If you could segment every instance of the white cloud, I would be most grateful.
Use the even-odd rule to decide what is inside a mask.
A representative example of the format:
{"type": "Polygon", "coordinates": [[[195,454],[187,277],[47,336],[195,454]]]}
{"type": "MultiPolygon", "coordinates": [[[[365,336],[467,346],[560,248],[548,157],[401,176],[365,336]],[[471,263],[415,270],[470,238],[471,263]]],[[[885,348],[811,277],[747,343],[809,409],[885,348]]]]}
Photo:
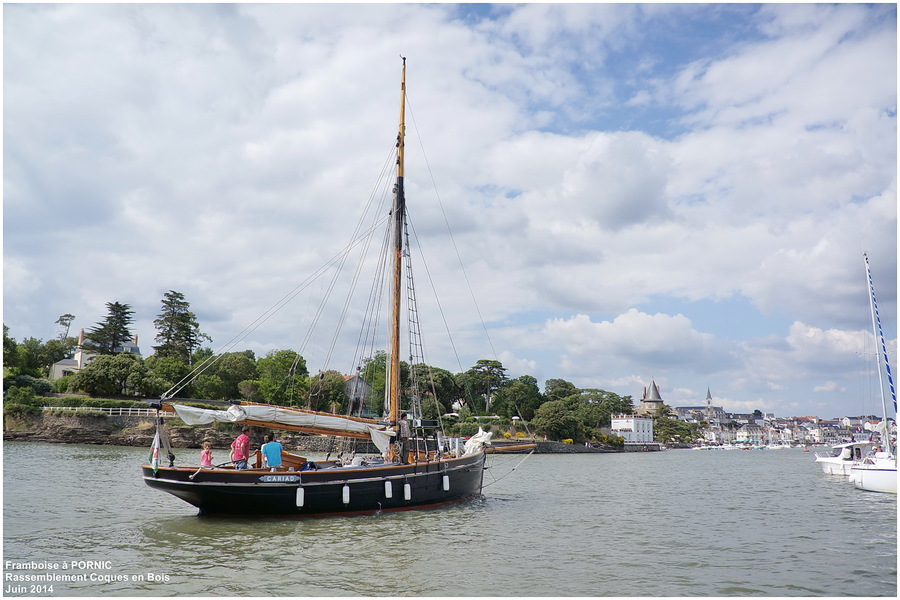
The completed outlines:
{"type": "MultiPolygon", "coordinates": [[[[896,8],[889,5],[789,5],[700,7],[667,5],[249,5],[9,5],[5,13],[4,318],[14,337],[50,337],[57,316],[71,311],[86,328],[103,317],[105,301],[123,301],[137,308],[141,338],[150,341],[159,300],[168,288],[183,292],[217,343],[226,340],[345,245],[394,141],[400,52],[409,56],[408,192],[413,220],[453,327],[465,340],[465,360],[487,357],[475,320],[463,317],[471,284],[497,349],[511,372],[578,379],[593,387],[622,385],[625,395],[657,373],[685,396],[711,382],[732,405],[791,406],[808,390],[837,407],[851,371],[849,343],[865,328],[861,251],[868,250],[890,338],[896,336],[896,8]],[[700,331],[701,316],[667,306],[740,298],[744,311],[700,331]],[[450,283],[459,273],[456,251],[467,266],[468,284],[450,283]],[[755,339],[734,333],[734,324],[764,332],[755,339]],[[445,217],[454,231],[455,248],[446,233],[445,217]]],[[[256,348],[297,346],[295,327],[267,325],[248,343],[256,348]]],[[[289,317],[301,322],[319,291],[311,289],[289,317]]],[[[445,345],[434,344],[435,364],[456,368],[445,345]]]]}
{"type": "Polygon", "coordinates": [[[675,367],[692,369],[692,357],[703,356],[706,362],[712,359],[715,352],[713,336],[693,330],[689,319],[681,315],[672,316],[661,314],[650,315],[631,309],[612,320],[595,323],[586,315],[577,315],[568,319],[554,319],[547,322],[545,329],[545,336],[564,349],[563,368],[570,376],[589,376],[602,371],[606,364],[624,362],[632,366],[645,365],[649,368],[669,369],[675,367]]]}
{"type": "Polygon", "coordinates": [[[820,385],[815,386],[812,391],[815,393],[826,392],[845,392],[847,391],[845,387],[839,385],[837,382],[829,380],[820,385]]]}
{"type": "MultiPolygon", "coordinates": [[[[858,355],[867,345],[867,337],[871,338],[871,334],[864,331],[850,331],[834,329],[825,330],[799,322],[793,322],[785,338],[770,337],[745,343],[743,353],[746,358],[746,371],[754,385],[764,384],[781,385],[786,382],[799,380],[821,374],[855,376],[860,368],[858,355]]],[[[868,346],[873,347],[869,338],[868,346]]]]}

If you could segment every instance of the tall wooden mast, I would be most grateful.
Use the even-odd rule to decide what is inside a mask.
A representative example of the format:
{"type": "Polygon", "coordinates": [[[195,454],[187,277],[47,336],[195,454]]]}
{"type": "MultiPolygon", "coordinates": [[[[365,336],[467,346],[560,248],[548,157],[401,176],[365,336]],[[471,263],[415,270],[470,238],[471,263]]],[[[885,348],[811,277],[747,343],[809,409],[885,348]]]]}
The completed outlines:
{"type": "Polygon", "coordinates": [[[404,174],[405,120],[406,58],[401,57],[403,61],[401,79],[400,116],[397,143],[397,178],[392,212],[393,220],[393,272],[390,357],[389,407],[391,423],[398,424],[400,414],[400,313],[402,281],[403,228],[405,219],[404,174]]]}

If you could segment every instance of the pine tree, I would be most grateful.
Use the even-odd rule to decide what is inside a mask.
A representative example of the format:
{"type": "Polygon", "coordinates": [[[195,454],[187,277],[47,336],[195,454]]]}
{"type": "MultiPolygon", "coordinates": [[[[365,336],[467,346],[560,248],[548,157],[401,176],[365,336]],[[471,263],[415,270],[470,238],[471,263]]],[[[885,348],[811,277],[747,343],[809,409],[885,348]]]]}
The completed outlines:
{"type": "Polygon", "coordinates": [[[54,323],[59,324],[61,328],[64,328],[64,331],[61,331],[58,337],[59,341],[65,341],[68,337],[69,332],[71,324],[75,319],[76,317],[69,313],[60,316],[58,320],[54,323]]]}
{"type": "Polygon", "coordinates": [[[155,340],[160,345],[154,346],[155,356],[160,357],[174,357],[180,359],[186,364],[190,364],[193,351],[201,346],[203,340],[212,341],[210,337],[200,331],[196,316],[190,309],[190,305],[185,299],[184,294],[170,290],[164,295],[161,312],[153,322],[158,332],[155,340]]]}
{"type": "Polygon", "coordinates": [[[129,305],[116,302],[106,304],[108,312],[106,319],[95,326],[86,333],[87,339],[84,348],[100,354],[113,354],[132,338],[129,328],[133,321],[132,316],[134,312],[129,305]]]}

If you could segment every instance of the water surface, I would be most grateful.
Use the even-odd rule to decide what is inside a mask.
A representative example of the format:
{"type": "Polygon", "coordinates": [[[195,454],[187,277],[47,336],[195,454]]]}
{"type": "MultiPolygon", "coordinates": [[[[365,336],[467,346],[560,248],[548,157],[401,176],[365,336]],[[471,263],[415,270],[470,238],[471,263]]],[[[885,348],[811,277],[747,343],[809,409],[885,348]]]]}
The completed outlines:
{"type": "MultiPolygon", "coordinates": [[[[93,575],[94,581],[53,582],[53,596],[843,596],[897,596],[897,496],[857,491],[842,478],[825,476],[809,454],[799,450],[751,451],[672,451],[657,453],[490,456],[483,498],[444,508],[359,517],[234,519],[197,517],[194,507],[144,485],[137,466],[146,461],[147,449],[9,442],[4,445],[4,561],[53,563],[91,561],[103,567],[56,569],[53,573],[93,575]]],[[[179,464],[197,462],[196,451],[179,450],[179,464]]],[[[39,574],[45,569],[5,569],[5,574],[39,574]]],[[[11,589],[5,580],[5,596],[32,595],[11,589]]]]}

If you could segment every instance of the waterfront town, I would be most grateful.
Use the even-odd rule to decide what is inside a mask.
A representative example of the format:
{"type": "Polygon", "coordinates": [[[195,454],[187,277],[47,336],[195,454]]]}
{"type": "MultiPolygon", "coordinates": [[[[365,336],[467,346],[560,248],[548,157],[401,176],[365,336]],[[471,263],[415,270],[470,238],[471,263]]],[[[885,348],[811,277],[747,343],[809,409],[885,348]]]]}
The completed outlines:
{"type": "MultiPolygon", "coordinates": [[[[712,391],[707,390],[706,405],[675,407],[671,409],[673,418],[689,423],[702,424],[703,444],[707,446],[735,446],[772,448],[794,446],[830,445],[871,439],[879,430],[881,420],[875,416],[847,416],[840,418],[824,419],[814,416],[777,417],[772,413],[755,412],[746,414],[726,412],[722,407],[713,405],[712,391]]],[[[655,381],[651,381],[633,415],[616,415],[612,417],[611,433],[624,438],[626,446],[641,446],[655,442],[652,417],[664,404],[655,381]]]]}
{"type": "MultiPolygon", "coordinates": [[[[820,418],[814,415],[785,417],[757,410],[750,413],[731,413],[714,404],[712,391],[707,389],[705,403],[692,406],[672,406],[663,400],[657,381],[651,380],[632,409],[630,397],[616,409],[622,412],[609,414],[609,426],[599,426],[598,433],[622,438],[625,450],[636,451],[683,447],[776,448],[819,445],[832,445],[880,438],[880,418],[874,415],[846,416],[835,418],[820,418]],[[670,432],[661,432],[657,419],[662,416],[691,426],[687,436],[680,427],[670,432]]],[[[99,355],[91,349],[83,328],[77,339],[72,357],[59,360],[48,366],[46,387],[36,387],[35,392],[44,393],[50,390],[61,392],[68,389],[58,385],[75,379],[71,377],[87,369],[99,355]]],[[[351,406],[363,407],[373,391],[371,386],[358,374],[343,376],[346,396],[351,406]]],[[[521,419],[517,416],[505,419],[502,413],[469,418],[476,421],[471,427],[496,425],[500,438],[504,425],[511,423],[513,430],[521,419]]],[[[141,354],[136,335],[121,343],[118,353],[140,360],[141,354]]],[[[537,433],[545,439],[562,439],[567,436],[554,436],[538,427],[537,433]]],[[[452,425],[459,420],[460,412],[444,414],[452,425]]],[[[454,429],[454,435],[470,435],[475,430],[454,429]]],[[[570,394],[586,393],[568,383],[570,394]]],[[[451,406],[454,411],[465,410],[458,401],[451,406]]],[[[55,402],[45,410],[60,410],[60,404],[55,402]]],[[[10,374],[7,383],[11,386],[19,381],[10,374]]],[[[17,401],[13,396],[7,402],[12,410],[17,401]]],[[[72,400],[76,396],[55,394],[72,400]]],[[[587,440],[585,445],[595,445],[596,441],[587,440]]]]}

